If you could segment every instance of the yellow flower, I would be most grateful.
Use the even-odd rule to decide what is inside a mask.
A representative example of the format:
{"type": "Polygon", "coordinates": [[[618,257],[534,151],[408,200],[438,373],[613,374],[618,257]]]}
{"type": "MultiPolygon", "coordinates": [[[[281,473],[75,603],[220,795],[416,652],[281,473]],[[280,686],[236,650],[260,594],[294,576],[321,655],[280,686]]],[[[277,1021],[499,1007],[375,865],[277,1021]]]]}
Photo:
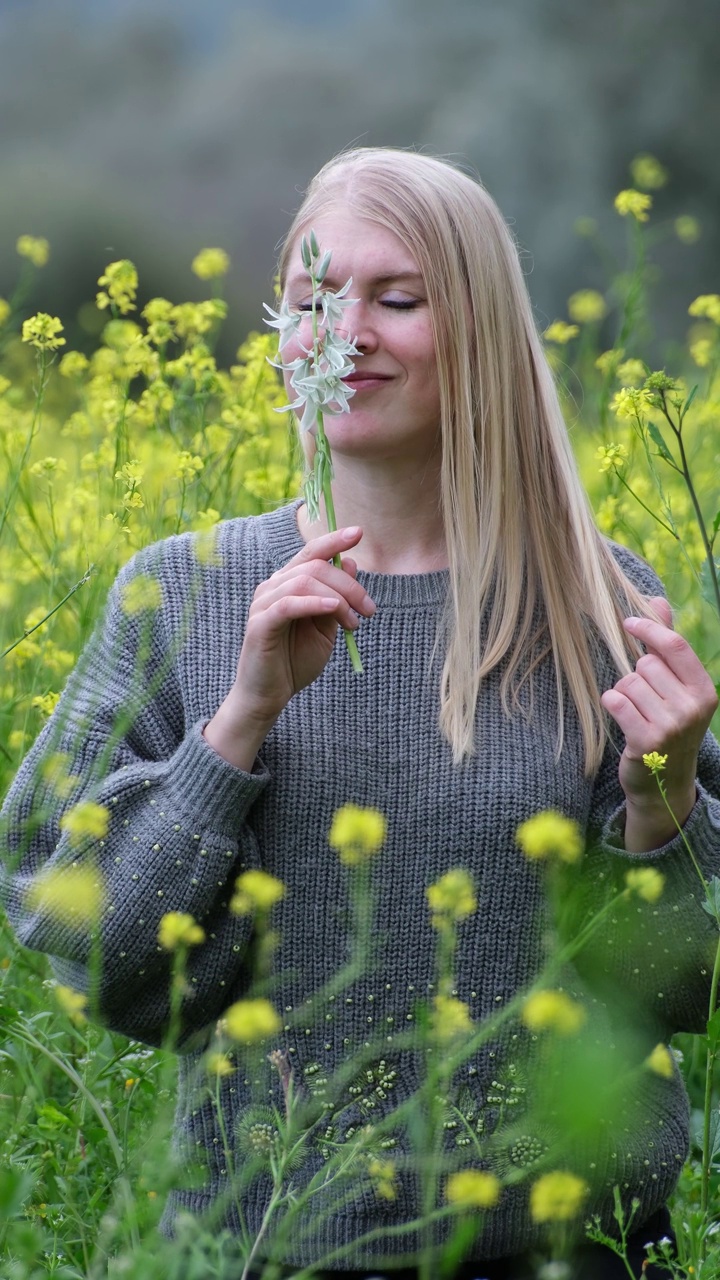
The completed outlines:
{"type": "Polygon", "coordinates": [[[189,947],[201,944],[205,939],[205,932],[189,913],[172,911],[164,914],[159,923],[157,936],[159,944],[164,950],[171,951],[175,950],[179,947],[189,947]]]}
{"type": "Polygon", "coordinates": [[[354,866],[366,861],[381,849],[386,837],[387,823],[383,814],[373,808],[363,808],[349,802],[335,812],[328,838],[329,845],[338,851],[341,863],[348,866],[354,866]]]}
{"type": "Polygon", "coordinates": [[[58,367],[58,372],[63,376],[67,378],[72,378],[81,376],[89,367],[89,362],[87,358],[83,353],[76,351],[70,351],[62,357],[58,367]]]}
{"type": "Polygon", "coordinates": [[[599,446],[594,455],[600,460],[600,472],[606,472],[612,468],[618,468],[623,465],[628,456],[628,449],[622,444],[611,443],[609,446],[599,446]]]}
{"type": "Polygon", "coordinates": [[[120,260],[107,265],[105,273],[97,280],[102,290],[96,296],[96,306],[102,310],[114,305],[122,316],[135,309],[134,305],[138,286],[138,278],[136,268],[130,260],[120,260]]]}
{"type": "Polygon", "coordinates": [[[631,177],[635,187],[645,190],[657,189],[665,185],[668,179],[668,173],[656,158],[649,154],[641,154],[634,158],[630,165],[631,177]]]}
{"type": "Polygon", "coordinates": [[[653,775],[657,775],[664,770],[667,760],[667,754],[662,755],[656,751],[643,754],[643,763],[649,769],[653,775]]]}
{"type": "Polygon", "coordinates": [[[649,403],[645,390],[633,387],[623,387],[615,394],[609,408],[621,419],[636,419],[646,412],[649,403]]]}
{"type": "Polygon", "coordinates": [[[109,810],[104,806],[91,801],[83,801],[67,811],[60,821],[60,827],[68,832],[72,844],[80,843],[87,837],[98,839],[102,839],[107,835],[110,818],[109,810]]]}
{"type": "Polygon", "coordinates": [[[569,863],[576,863],[581,856],[583,845],[581,830],[576,822],[553,810],[548,810],[533,816],[518,827],[516,834],[517,843],[528,858],[535,860],[557,857],[562,861],[569,863]]]}
{"type": "Polygon", "coordinates": [[[88,1001],[86,996],[70,987],[59,984],[54,988],[56,998],[60,1006],[75,1026],[82,1026],[87,1020],[85,1013],[88,1001]]]}
{"type": "Polygon", "coordinates": [[[649,215],[648,211],[652,205],[652,197],[633,189],[627,189],[619,192],[615,199],[614,204],[617,211],[622,217],[630,215],[640,222],[648,222],[649,215]]]}
{"type": "Polygon", "coordinates": [[[40,351],[55,350],[66,343],[66,339],[59,336],[63,331],[63,325],[59,318],[50,316],[46,313],[39,313],[23,322],[22,329],[22,341],[34,346],[40,351]]]}
{"type": "Polygon", "coordinates": [[[714,294],[712,295],[700,295],[689,305],[688,312],[691,316],[707,318],[720,326],[720,295],[714,294]]]}
{"type": "Polygon", "coordinates": [[[259,869],[246,871],[236,879],[235,885],[236,891],[230,902],[230,910],[239,915],[250,915],[253,911],[268,912],[274,904],[285,896],[285,885],[277,878],[259,869]]]}
{"type": "Polygon", "coordinates": [[[220,277],[226,275],[230,265],[229,255],[222,249],[218,248],[207,248],[200,251],[193,260],[191,267],[192,271],[201,279],[206,280],[220,277]]]}
{"type": "Polygon", "coordinates": [[[577,1033],[586,1020],[586,1012],[583,1006],[569,997],[562,990],[543,990],[530,995],[524,1003],[521,1014],[521,1020],[531,1031],[555,1030],[563,1036],[577,1033]]]}
{"type": "Polygon", "coordinates": [[[245,1044],[251,1044],[264,1040],[280,1031],[282,1024],[281,1019],[271,1003],[266,998],[238,1001],[227,1009],[222,1020],[223,1028],[231,1038],[245,1044]]]}
{"type": "Polygon", "coordinates": [[[637,359],[629,359],[618,365],[617,372],[617,376],[621,383],[626,386],[636,386],[644,382],[647,377],[647,368],[641,360],[637,359]]]}
{"type": "Polygon", "coordinates": [[[563,1171],[555,1171],[544,1175],[532,1185],[530,1193],[530,1213],[534,1222],[568,1221],[577,1216],[589,1191],[587,1183],[576,1175],[563,1171]]]}
{"type": "Polygon", "coordinates": [[[563,321],[557,320],[550,324],[544,332],[544,337],[546,341],[561,345],[565,345],[571,341],[580,331],[577,325],[569,324],[563,321]]]}
{"type": "Polygon", "coordinates": [[[195,479],[199,471],[203,469],[204,465],[203,460],[197,455],[191,455],[189,451],[182,450],[177,454],[175,475],[179,479],[186,483],[195,479]]]}
{"type": "Polygon", "coordinates": [[[692,244],[696,242],[700,238],[701,232],[700,224],[696,218],[689,215],[682,215],[675,219],[674,226],[675,232],[677,236],[683,243],[692,244]]]}
{"type": "Polygon", "coordinates": [[[21,235],[16,242],[16,250],[19,255],[26,258],[38,268],[48,264],[50,247],[47,239],[34,237],[27,235],[21,235]]]}
{"type": "Polygon", "coordinates": [[[497,1204],[501,1191],[501,1183],[495,1175],[484,1171],[468,1169],[453,1174],[447,1179],[445,1194],[449,1203],[475,1209],[491,1209],[497,1204]]]}
{"type": "Polygon", "coordinates": [[[426,896],[433,916],[431,921],[435,927],[442,927],[451,921],[458,921],[474,913],[477,907],[472,878],[464,868],[455,868],[446,873],[426,889],[426,896]]]}
{"type": "Polygon", "coordinates": [[[0,326],[4,325],[11,314],[11,308],[9,303],[4,298],[0,297],[0,326]]]}
{"type": "Polygon", "coordinates": [[[162,592],[161,585],[157,579],[145,574],[138,574],[121,588],[121,607],[124,613],[131,616],[147,611],[153,611],[159,609],[162,605],[162,592]]]}
{"type": "Polygon", "coordinates": [[[396,1196],[395,1181],[395,1165],[390,1161],[371,1158],[368,1162],[368,1172],[373,1183],[373,1187],[376,1193],[380,1198],[390,1201],[395,1200],[396,1196]]]}
{"type": "Polygon", "coordinates": [[[236,1069],[225,1053],[213,1052],[207,1055],[206,1060],[206,1066],[209,1074],[222,1077],[233,1073],[236,1069]]]}
{"type": "Polygon", "coordinates": [[[645,1061],[645,1065],[656,1074],[667,1079],[671,1079],[674,1073],[673,1060],[670,1051],[667,1046],[662,1043],[658,1043],[652,1051],[645,1061]]]}
{"type": "Polygon", "coordinates": [[[582,290],[573,294],[568,301],[568,312],[572,320],[579,324],[596,322],[602,320],[607,313],[607,307],[605,301],[600,293],[594,290],[582,290]]]}
{"type": "Polygon", "coordinates": [[[637,893],[639,897],[650,903],[656,902],[662,894],[664,886],[665,878],[655,867],[640,867],[627,871],[625,878],[625,883],[628,890],[637,893]]]}
{"type": "Polygon", "coordinates": [[[143,465],[136,459],[132,459],[115,472],[115,479],[121,481],[126,485],[133,486],[142,482],[145,472],[143,465]]]}
{"type": "Polygon", "coordinates": [[[440,1041],[449,1041],[460,1035],[471,1031],[473,1026],[468,1007],[464,1002],[450,996],[438,995],[433,999],[433,1011],[431,1019],[431,1026],[434,1033],[440,1041]]]}
{"type": "Polygon", "coordinates": [[[97,872],[89,868],[73,864],[51,869],[33,881],[27,892],[26,903],[29,908],[73,928],[82,929],[96,924],[99,919],[104,899],[101,883],[97,872]]]}
{"type": "Polygon", "coordinates": [[[44,715],[49,716],[53,713],[60,698],[60,694],[50,690],[46,695],[37,695],[31,699],[31,706],[37,708],[44,715]]]}
{"type": "Polygon", "coordinates": [[[81,780],[79,775],[70,775],[68,769],[71,759],[67,753],[61,752],[56,752],[45,758],[40,768],[41,775],[49,787],[60,797],[68,796],[79,784],[81,780]]]}
{"type": "Polygon", "coordinates": [[[709,338],[700,338],[691,343],[689,348],[691,356],[694,362],[698,367],[705,368],[709,366],[713,357],[715,347],[715,343],[709,338]]]}

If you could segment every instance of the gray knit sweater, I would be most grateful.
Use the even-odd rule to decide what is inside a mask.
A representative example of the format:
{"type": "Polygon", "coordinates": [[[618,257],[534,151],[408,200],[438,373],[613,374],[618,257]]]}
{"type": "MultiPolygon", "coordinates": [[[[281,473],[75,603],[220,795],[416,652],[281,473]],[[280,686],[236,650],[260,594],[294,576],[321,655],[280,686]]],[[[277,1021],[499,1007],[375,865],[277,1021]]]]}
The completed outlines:
{"type": "MultiPolygon", "coordinates": [[[[554,674],[548,661],[536,671],[534,721],[503,717],[498,675],[487,678],[478,701],[477,754],[458,768],[437,728],[439,668],[432,652],[448,588],[448,574],[359,575],[378,607],[357,633],[366,675],[353,677],[341,638],[323,675],[288,704],[263,746],[252,773],[237,770],[213,751],[200,734],[233,683],[248,607],[256,586],[301,549],[294,504],[272,513],[222,524],[215,563],[200,563],[192,534],[171,538],[136,555],[117,580],[104,621],[70,680],[58,708],[21,769],[5,804],[9,858],[4,884],[7,913],[24,944],[49,953],[60,981],[87,990],[87,944],[82,935],[27,908],[25,892],[40,868],[73,857],[95,859],[107,890],[100,1008],[107,1025],[149,1044],[161,1043],[168,1023],[168,956],[157,947],[157,923],[168,910],[189,912],[206,928],[206,942],[189,953],[189,994],[183,1004],[177,1144],[207,1165],[204,1190],[175,1192],[165,1212],[167,1230],[179,1208],[200,1212],[222,1203],[221,1220],[240,1233],[239,1209],[228,1191],[229,1169],[248,1167],[248,1135],[257,1104],[283,1106],[280,1076],[264,1057],[270,1047],[286,1051],[298,1096],[321,1098],[305,1164],[291,1175],[299,1187],[312,1175],[320,1187],[328,1152],[409,1099],[421,1084],[420,1056],[393,1043],[415,1023],[434,988],[434,955],[424,888],[453,866],[468,867],[478,887],[478,911],[461,925],[456,962],[457,992],[477,1022],[506,1004],[541,969],[547,941],[546,872],[519,852],[514,836],[521,821],[550,807],[578,820],[591,842],[582,864],[588,910],[635,865],[654,864],[666,875],[665,893],[655,905],[632,899],[564,976],[564,986],[591,1006],[612,1077],[619,1034],[608,992],[622,991],[632,1022],[641,1029],[638,1054],[680,1029],[704,1029],[715,931],[701,907],[702,892],[680,837],[651,854],[630,855],[623,848],[617,733],[594,780],[583,777],[580,733],[573,709],[567,711],[562,762],[554,761],[556,712],[554,674]],[[206,1084],[202,1053],[223,1010],[247,992],[253,951],[250,920],[227,910],[235,877],[249,867],[265,868],[288,886],[272,917],[281,935],[270,995],[286,1022],[252,1067],[221,1078],[222,1127],[206,1084]],[[388,817],[388,842],[372,864],[375,904],[371,971],[308,1017],[302,1005],[348,958],[348,873],[326,842],[333,812],[348,801],[382,810],[388,817]],[[43,753],[67,751],[86,791],[111,809],[108,837],[71,854],[59,824],[62,803],[43,790],[38,765],[43,753]],[[121,587],[140,572],[160,579],[163,606],[155,612],[123,613],[121,587]],[[366,1046],[363,1072],[333,1089],[333,1071],[366,1046]],[[27,820],[44,805],[44,821],[27,820]]],[[[588,1208],[609,1223],[613,1184],[641,1201],[638,1223],[666,1200],[688,1151],[688,1106],[679,1074],[669,1080],[639,1067],[620,1108],[589,1153],[578,1143],[562,1164],[594,1180],[588,1208]]],[[[461,1168],[482,1164],[482,1145],[510,1117],[506,1150],[492,1163],[516,1177],[543,1148],[544,1133],[526,1132],[516,1117],[532,1094],[532,1055],[538,1044],[511,1023],[501,1043],[480,1048],[455,1074],[445,1149],[461,1168]]],[[[286,1232],[281,1256],[292,1265],[318,1260],[380,1227],[395,1228],[418,1212],[407,1135],[399,1124],[395,1136],[396,1198],[379,1197],[367,1177],[320,1191],[286,1232]]],[[[720,871],[720,749],[709,735],[700,754],[699,799],[684,830],[707,877],[720,871]]],[[[497,1207],[480,1218],[474,1256],[490,1258],[519,1251],[535,1239],[525,1179],[505,1189],[497,1207]]],[[[419,1244],[413,1232],[355,1246],[340,1267],[411,1255],[419,1244]]],[[[242,1211],[251,1239],[258,1231],[269,1197],[270,1178],[261,1168],[244,1180],[242,1211]]],[[[644,592],[658,593],[657,577],[628,550],[612,547],[623,569],[644,592]]],[[[616,680],[608,663],[597,678],[607,688],[616,680]]]]}

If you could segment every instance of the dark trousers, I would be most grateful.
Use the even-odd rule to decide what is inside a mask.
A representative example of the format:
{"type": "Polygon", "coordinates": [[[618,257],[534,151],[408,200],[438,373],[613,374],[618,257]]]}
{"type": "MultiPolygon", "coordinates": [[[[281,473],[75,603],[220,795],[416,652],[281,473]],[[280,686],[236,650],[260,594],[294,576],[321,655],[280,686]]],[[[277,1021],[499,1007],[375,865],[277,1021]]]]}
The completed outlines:
{"type": "MultiPolygon", "coordinates": [[[[668,1208],[662,1208],[628,1237],[628,1260],[638,1280],[666,1280],[672,1273],[664,1267],[653,1265],[641,1270],[647,1257],[645,1243],[667,1237],[675,1244],[668,1208]]],[[[572,1280],[628,1280],[628,1274],[623,1261],[604,1246],[587,1244],[580,1247],[572,1259],[571,1272],[572,1280]]],[[[500,1260],[466,1263],[457,1271],[453,1280],[533,1280],[536,1270],[532,1258],[518,1256],[500,1260]]],[[[362,1271],[325,1271],[317,1273],[317,1280],[418,1280],[415,1268],[386,1270],[376,1268],[362,1271]]],[[[282,1272],[283,1276],[290,1277],[301,1268],[293,1268],[282,1272]]],[[[260,1272],[252,1272],[252,1280],[258,1280],[260,1272]]]]}

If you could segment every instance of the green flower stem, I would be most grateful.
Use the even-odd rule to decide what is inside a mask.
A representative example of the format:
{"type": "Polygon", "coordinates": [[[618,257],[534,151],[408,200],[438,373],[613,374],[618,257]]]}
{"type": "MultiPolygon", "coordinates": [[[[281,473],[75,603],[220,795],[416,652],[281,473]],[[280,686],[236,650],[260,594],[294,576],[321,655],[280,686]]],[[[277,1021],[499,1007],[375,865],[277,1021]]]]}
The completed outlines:
{"type": "MultiPolygon", "coordinates": [[[[709,1206],[711,1152],[710,1145],[710,1136],[713,1096],[713,1081],[715,1064],[718,1052],[717,1043],[709,1040],[706,1055],[705,1082],[703,1118],[703,1133],[701,1179],[701,1212],[706,1216],[709,1206]]],[[[709,1019],[713,1016],[717,1003],[718,986],[720,981],[720,939],[717,945],[711,983],[709,1006],[709,1019]]],[[[703,1262],[707,1252],[707,1236],[703,1235],[701,1246],[701,1253],[703,1262]]]]}

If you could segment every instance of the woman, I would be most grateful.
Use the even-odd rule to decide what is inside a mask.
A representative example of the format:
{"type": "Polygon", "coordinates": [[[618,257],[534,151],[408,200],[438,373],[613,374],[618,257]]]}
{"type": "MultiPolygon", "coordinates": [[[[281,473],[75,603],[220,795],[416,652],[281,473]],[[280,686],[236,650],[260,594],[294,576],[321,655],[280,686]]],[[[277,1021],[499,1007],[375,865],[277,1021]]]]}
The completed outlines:
{"type": "MultiPolygon", "coordinates": [[[[108,1025],[150,1043],[161,1043],[170,1022],[170,960],[156,943],[159,920],[169,910],[190,913],[206,933],[189,954],[182,1010],[178,1142],[208,1159],[206,1186],[172,1195],[165,1226],[182,1206],[199,1213],[221,1202],[229,1226],[271,1252],[270,1233],[261,1234],[271,1186],[266,1172],[246,1182],[239,1206],[228,1191],[259,1092],[281,1110],[290,1075],[297,1096],[309,1096],[317,1079],[331,1080],[296,1184],[319,1175],[328,1154],[415,1095],[423,1079],[419,1055],[395,1046],[437,991],[425,889],[453,867],[466,866],[478,887],[479,907],[458,929],[456,992],[478,1024],[536,978],[544,960],[544,879],[516,847],[516,828],[535,813],[552,808],[577,821],[586,837],[590,910],[602,903],[601,889],[650,861],[666,877],[663,898],[634,924],[644,950],[634,966],[621,927],[603,932],[600,969],[583,952],[564,985],[598,1017],[611,1074],[615,1038],[606,993],[616,986],[642,1025],[640,1058],[676,1030],[703,1028],[713,924],[701,910],[695,870],[641,756],[665,753],[667,796],[706,876],[720,868],[720,751],[706,731],[718,700],[699,660],[675,632],[656,577],[636,556],[598,536],[582,493],[511,237],[481,185],[443,161],[395,150],[358,150],[335,159],[318,174],[289,232],[281,260],[282,291],[292,314],[313,306],[299,241],[310,227],[333,258],[325,287],[338,291],[352,275],[355,304],[344,316],[356,346],[349,413],[327,417],[339,532],[310,523],[304,503],[221,525],[215,561],[199,568],[191,536],[179,536],[142,552],[119,576],[104,623],[70,682],[52,724],[24,763],[6,805],[16,866],[9,878],[9,913],[24,944],[49,952],[61,981],[88,989],[89,945],[29,904],[28,891],[39,871],[73,857],[99,867],[105,891],[99,1009],[108,1025]],[[272,1001],[287,1017],[271,1062],[222,1077],[222,1116],[198,1082],[214,1022],[249,989],[252,917],[228,910],[235,879],[251,867],[281,879],[287,890],[273,917],[280,933],[272,1001]],[[388,815],[387,842],[372,864],[376,904],[373,963],[343,994],[302,1016],[306,1003],[348,959],[347,876],[326,843],[334,812],[347,801],[388,815]],[[88,793],[111,812],[105,840],[71,850],[59,823],[61,807],[40,781],[39,761],[49,749],[68,751],[88,793]],[[163,607],[150,616],[123,612],[124,588],[139,573],[160,580],[163,607]],[[377,1053],[351,1090],[332,1073],[364,1046],[377,1053]],[[337,627],[356,630],[366,675],[352,676],[337,627]],[[50,815],[31,835],[34,811],[50,815]]],[[[572,1156],[593,1185],[585,1214],[598,1213],[612,1235],[613,1187],[634,1210],[632,1244],[639,1268],[643,1242],[663,1233],[663,1210],[687,1151],[687,1103],[676,1068],[671,1081],[645,1071],[622,1117],[622,1148],[611,1138],[572,1156]]],[[[288,1271],[315,1264],[363,1275],[413,1266],[425,1237],[399,1229],[419,1213],[407,1132],[397,1125],[392,1187],[316,1196],[281,1248],[288,1271]]],[[[528,1208],[528,1177],[508,1177],[497,1206],[479,1218],[466,1275],[521,1276],[541,1233],[528,1208]]],[[[510,1042],[480,1047],[455,1073],[456,1113],[519,1173],[501,1140],[497,1094],[533,1055],[510,1042]]],[[[591,1250],[574,1275],[610,1277],[615,1259],[591,1250]]],[[[310,317],[282,355],[287,364],[309,343],[310,317]]],[[[460,1168],[479,1164],[463,1146],[455,1148],[460,1168]]]]}

